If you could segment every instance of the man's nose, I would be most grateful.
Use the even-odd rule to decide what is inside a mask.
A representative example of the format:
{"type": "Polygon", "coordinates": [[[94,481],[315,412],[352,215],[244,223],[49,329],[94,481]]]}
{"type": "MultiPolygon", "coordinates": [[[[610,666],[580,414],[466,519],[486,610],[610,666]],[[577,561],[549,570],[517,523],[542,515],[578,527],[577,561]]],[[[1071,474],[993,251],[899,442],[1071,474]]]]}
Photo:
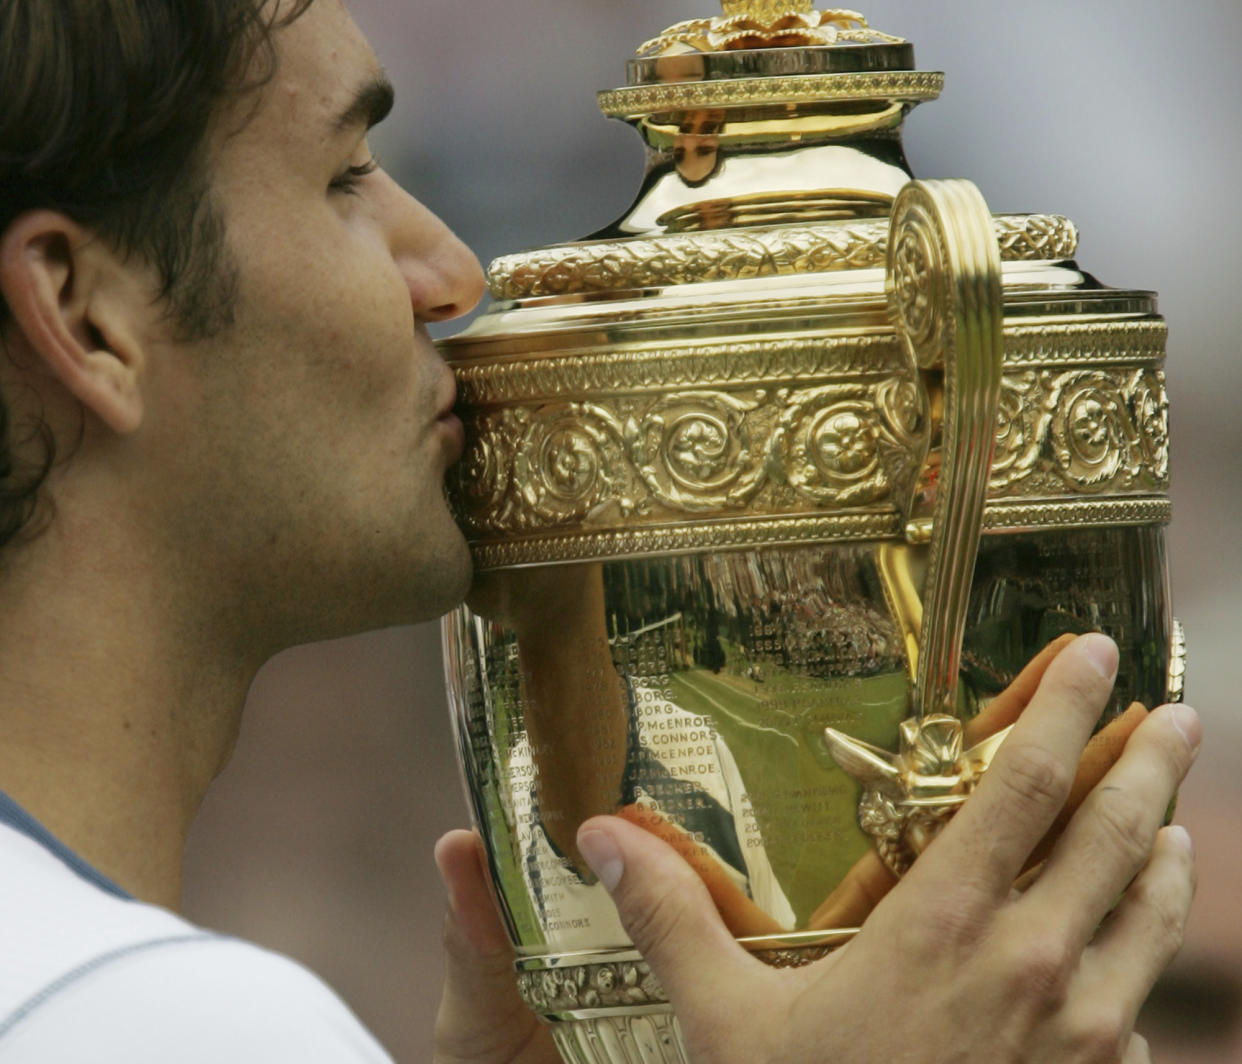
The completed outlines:
{"type": "Polygon", "coordinates": [[[420,320],[428,322],[446,321],[467,313],[476,306],[484,293],[485,279],[478,259],[454,233],[433,213],[394,184],[396,218],[393,225],[391,241],[393,254],[400,266],[409,289],[415,314],[420,320]]]}

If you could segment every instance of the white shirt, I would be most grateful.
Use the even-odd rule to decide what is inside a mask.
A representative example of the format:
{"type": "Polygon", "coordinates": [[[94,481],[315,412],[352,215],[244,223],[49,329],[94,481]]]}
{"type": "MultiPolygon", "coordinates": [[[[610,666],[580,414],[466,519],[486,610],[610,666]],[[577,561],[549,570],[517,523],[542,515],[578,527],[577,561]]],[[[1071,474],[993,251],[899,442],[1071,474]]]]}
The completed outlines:
{"type": "Polygon", "coordinates": [[[135,901],[53,838],[12,801],[0,793],[0,1062],[123,1064],[210,1064],[295,1061],[301,1064],[392,1064],[391,1059],[336,995],[312,973],[286,957],[198,928],[167,910],[135,901]]]}

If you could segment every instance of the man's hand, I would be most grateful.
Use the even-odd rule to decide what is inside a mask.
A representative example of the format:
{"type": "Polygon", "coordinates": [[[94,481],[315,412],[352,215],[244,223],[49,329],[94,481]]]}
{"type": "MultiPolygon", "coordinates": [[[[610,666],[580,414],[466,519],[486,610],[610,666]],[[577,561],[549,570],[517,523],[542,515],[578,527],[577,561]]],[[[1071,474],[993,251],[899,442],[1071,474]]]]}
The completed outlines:
{"type": "Polygon", "coordinates": [[[480,839],[472,832],[454,830],[439,840],[434,855],[449,898],[445,926],[446,980],[435,1028],[435,1064],[558,1064],[560,1059],[548,1030],[528,1008],[518,993],[511,947],[487,887],[480,839]]]}
{"type": "Polygon", "coordinates": [[[1150,1059],[1145,1044],[1131,1030],[1152,983],[1179,948],[1194,886],[1190,840],[1182,828],[1160,828],[1168,803],[1197,753],[1201,733],[1194,711],[1176,705],[1158,708],[1135,729],[1122,754],[1074,815],[1035,883],[1020,895],[1012,886],[1067,801],[1084,746],[1109,696],[1117,667],[1117,648],[1103,635],[1077,638],[1053,661],[977,791],[901,882],[880,902],[853,943],[822,962],[794,971],[770,969],[740,949],[721,921],[702,882],[665,842],[622,819],[597,817],[581,827],[578,846],[615,898],[623,923],[670,995],[693,1061],[714,1064],[805,1061],[896,1062],[1142,1062],[1150,1059]]]}

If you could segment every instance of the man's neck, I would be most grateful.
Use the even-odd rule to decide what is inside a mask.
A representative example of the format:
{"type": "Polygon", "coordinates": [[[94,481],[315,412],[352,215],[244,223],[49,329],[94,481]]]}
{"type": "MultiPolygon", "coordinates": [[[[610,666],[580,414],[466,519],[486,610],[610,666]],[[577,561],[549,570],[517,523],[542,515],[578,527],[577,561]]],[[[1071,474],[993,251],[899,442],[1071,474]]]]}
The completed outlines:
{"type": "Polygon", "coordinates": [[[112,552],[97,538],[90,553],[68,548],[81,537],[61,534],[62,514],[41,537],[19,548],[0,580],[0,786],[73,851],[137,898],[175,909],[180,901],[182,851],[191,822],[211,781],[224,766],[235,740],[247,688],[261,659],[224,646],[201,616],[190,618],[184,602],[168,594],[168,575],[152,571],[151,560],[129,550],[112,552]]]}

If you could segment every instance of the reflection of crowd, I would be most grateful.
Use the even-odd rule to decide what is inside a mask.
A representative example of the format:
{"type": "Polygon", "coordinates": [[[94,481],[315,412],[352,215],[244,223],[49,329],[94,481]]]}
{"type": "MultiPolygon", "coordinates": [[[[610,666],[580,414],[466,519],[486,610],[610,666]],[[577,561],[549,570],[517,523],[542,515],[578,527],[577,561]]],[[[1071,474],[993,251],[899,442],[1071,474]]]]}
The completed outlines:
{"type": "MultiPolygon", "coordinates": [[[[885,612],[883,592],[878,587],[872,548],[837,546],[826,550],[730,553],[695,560],[696,572],[680,573],[675,562],[670,581],[675,586],[679,578],[711,591],[709,599],[687,608],[687,628],[694,665],[717,673],[728,664],[728,646],[736,647],[747,660],[739,666],[751,680],[759,658],[807,676],[865,676],[900,669],[900,642],[891,617],[885,612]]],[[[676,590],[671,590],[670,601],[677,598],[676,590]]]]}

